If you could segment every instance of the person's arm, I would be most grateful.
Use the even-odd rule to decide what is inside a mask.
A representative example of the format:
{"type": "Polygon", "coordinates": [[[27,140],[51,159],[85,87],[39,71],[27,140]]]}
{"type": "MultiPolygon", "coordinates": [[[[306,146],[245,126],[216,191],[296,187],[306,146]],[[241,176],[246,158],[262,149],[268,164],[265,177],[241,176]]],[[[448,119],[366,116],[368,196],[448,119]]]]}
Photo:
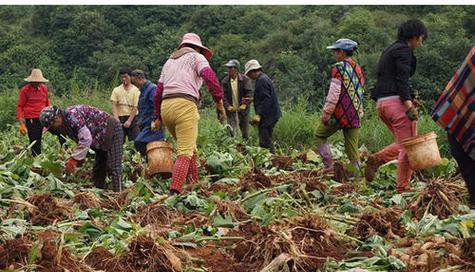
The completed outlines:
{"type": "Polygon", "coordinates": [[[413,107],[411,94],[410,93],[410,89],[409,80],[411,71],[412,53],[410,47],[403,47],[395,50],[392,54],[395,61],[396,69],[396,86],[401,100],[408,109],[413,107]]]}
{"type": "Polygon", "coordinates": [[[138,100],[139,92],[137,91],[134,96],[133,106],[131,107],[130,114],[128,120],[124,123],[124,127],[129,128],[137,115],[138,111],[138,100]]]}
{"type": "Polygon", "coordinates": [[[42,86],[43,86],[46,96],[46,100],[45,103],[46,101],[45,107],[51,106],[51,103],[49,97],[49,92],[47,86],[43,84],[42,86]]]}
{"type": "Polygon", "coordinates": [[[223,88],[222,88],[214,71],[208,66],[206,67],[205,67],[201,70],[200,75],[203,79],[208,87],[209,91],[212,96],[214,101],[217,103],[222,100],[223,100],[224,94],[223,88]]]}
{"type": "Polygon", "coordinates": [[[118,109],[118,102],[117,95],[115,89],[112,92],[111,96],[112,108],[112,112],[115,119],[119,120],[118,109]]]}
{"type": "Polygon", "coordinates": [[[164,87],[162,82],[158,82],[157,85],[157,87],[154,96],[154,119],[161,119],[161,106],[162,98],[164,87]]]}
{"type": "Polygon", "coordinates": [[[255,113],[260,116],[260,117],[265,116],[266,109],[267,109],[271,108],[272,104],[272,98],[271,94],[273,89],[272,82],[266,79],[267,80],[262,80],[259,84],[258,86],[256,83],[256,93],[258,93],[258,97],[255,97],[259,100],[258,101],[254,101],[255,105],[255,113]]]}
{"type": "Polygon", "coordinates": [[[243,102],[247,105],[250,103],[252,95],[252,90],[251,81],[247,76],[243,76],[243,84],[244,84],[243,88],[244,88],[243,98],[245,101],[243,102]]]}
{"type": "Polygon", "coordinates": [[[17,106],[17,118],[20,123],[20,124],[24,124],[24,108],[26,104],[27,101],[24,89],[21,89],[20,92],[18,99],[17,106]]]}
{"type": "Polygon", "coordinates": [[[90,147],[92,143],[92,136],[90,130],[86,127],[88,126],[83,126],[78,132],[78,143],[74,149],[72,154],[71,157],[77,161],[81,161],[84,160],[90,147]]]}
{"type": "Polygon", "coordinates": [[[340,95],[341,91],[342,78],[336,66],[335,65],[332,69],[332,77],[328,93],[325,102],[323,109],[323,115],[322,119],[325,121],[328,121],[330,116],[332,115],[339,100],[340,95]]]}

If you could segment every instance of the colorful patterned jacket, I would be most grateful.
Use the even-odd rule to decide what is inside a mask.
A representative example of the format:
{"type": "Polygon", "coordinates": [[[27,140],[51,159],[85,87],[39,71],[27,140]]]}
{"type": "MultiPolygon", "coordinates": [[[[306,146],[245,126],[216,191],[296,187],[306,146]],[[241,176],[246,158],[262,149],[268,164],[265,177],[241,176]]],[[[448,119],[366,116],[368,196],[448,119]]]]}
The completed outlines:
{"type": "Polygon", "coordinates": [[[329,125],[341,128],[357,128],[361,127],[361,120],[364,114],[363,101],[365,79],[361,68],[351,57],[336,63],[332,68],[332,77],[328,95],[327,95],[323,111],[333,117],[330,120],[329,125]]]}
{"type": "Polygon", "coordinates": [[[436,102],[432,117],[437,124],[446,130],[450,134],[455,137],[462,146],[466,153],[475,161],[475,47],[474,45],[461,66],[452,78],[445,88],[443,92],[436,102]]]}

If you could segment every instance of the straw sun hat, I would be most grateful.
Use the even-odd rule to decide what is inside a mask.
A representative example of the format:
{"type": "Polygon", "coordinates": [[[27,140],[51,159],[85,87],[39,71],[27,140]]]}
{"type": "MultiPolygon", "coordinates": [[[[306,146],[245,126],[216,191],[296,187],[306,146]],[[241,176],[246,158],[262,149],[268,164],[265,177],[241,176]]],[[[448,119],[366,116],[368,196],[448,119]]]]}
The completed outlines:
{"type": "Polygon", "coordinates": [[[50,81],[44,78],[41,70],[39,69],[34,69],[30,72],[32,73],[26,78],[25,77],[25,81],[30,82],[40,82],[45,83],[43,82],[48,82],[50,81]]]}

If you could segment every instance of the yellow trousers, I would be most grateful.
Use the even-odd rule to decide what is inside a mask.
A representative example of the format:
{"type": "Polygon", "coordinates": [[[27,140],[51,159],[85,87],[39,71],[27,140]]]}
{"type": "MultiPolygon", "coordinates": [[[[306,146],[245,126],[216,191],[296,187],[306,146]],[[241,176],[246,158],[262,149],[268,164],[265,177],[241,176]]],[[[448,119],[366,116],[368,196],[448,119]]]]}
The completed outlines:
{"type": "Polygon", "coordinates": [[[198,123],[200,118],[196,104],[193,102],[183,98],[170,98],[162,101],[161,110],[161,118],[168,130],[176,140],[177,144],[177,156],[186,156],[190,159],[197,148],[196,144],[198,133],[198,123]]]}

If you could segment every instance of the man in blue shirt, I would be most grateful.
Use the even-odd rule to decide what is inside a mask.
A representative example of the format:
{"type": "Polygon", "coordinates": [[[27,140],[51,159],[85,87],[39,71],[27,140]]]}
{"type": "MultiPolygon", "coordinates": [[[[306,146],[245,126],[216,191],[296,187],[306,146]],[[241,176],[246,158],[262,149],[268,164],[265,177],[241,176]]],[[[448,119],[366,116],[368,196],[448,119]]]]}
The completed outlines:
{"type": "Polygon", "coordinates": [[[157,130],[153,131],[151,127],[152,122],[154,119],[154,97],[157,86],[145,78],[145,73],[141,70],[137,69],[131,72],[131,81],[140,91],[138,106],[139,115],[138,116],[138,121],[140,132],[134,142],[135,147],[144,157],[146,154],[146,147],[148,143],[155,141],[160,141],[165,139],[165,134],[162,126],[157,130]]]}

